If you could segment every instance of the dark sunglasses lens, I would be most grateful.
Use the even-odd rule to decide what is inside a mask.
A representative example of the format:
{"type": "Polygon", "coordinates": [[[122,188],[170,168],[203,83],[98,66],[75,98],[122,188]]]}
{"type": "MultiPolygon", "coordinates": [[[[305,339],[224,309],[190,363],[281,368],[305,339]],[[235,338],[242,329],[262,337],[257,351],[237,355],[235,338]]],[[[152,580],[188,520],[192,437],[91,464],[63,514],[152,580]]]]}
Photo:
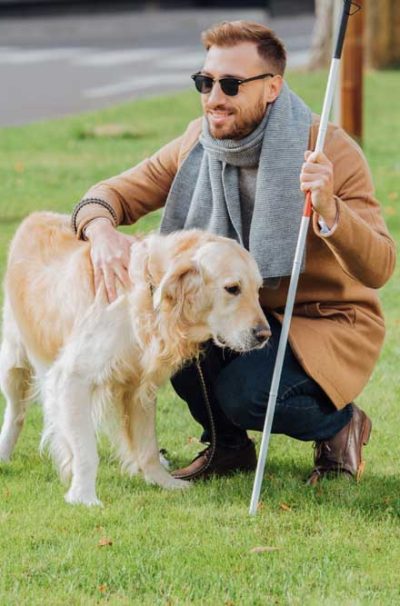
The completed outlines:
{"type": "Polygon", "coordinates": [[[207,94],[211,91],[213,84],[213,79],[209,77],[201,75],[194,75],[193,78],[195,85],[196,89],[202,94],[207,94]]]}
{"type": "Polygon", "coordinates": [[[233,78],[224,78],[219,81],[223,93],[229,96],[234,96],[238,94],[239,85],[239,81],[237,79],[233,78]]]}

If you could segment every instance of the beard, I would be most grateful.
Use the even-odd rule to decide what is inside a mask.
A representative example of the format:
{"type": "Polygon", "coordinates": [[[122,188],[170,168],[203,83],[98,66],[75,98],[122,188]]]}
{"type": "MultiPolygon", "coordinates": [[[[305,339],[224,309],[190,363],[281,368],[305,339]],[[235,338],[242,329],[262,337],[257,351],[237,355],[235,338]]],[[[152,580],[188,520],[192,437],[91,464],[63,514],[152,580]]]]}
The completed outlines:
{"type": "MultiPolygon", "coordinates": [[[[236,112],[232,115],[236,115],[236,119],[229,129],[225,129],[225,127],[214,127],[206,115],[210,134],[216,139],[242,139],[254,131],[261,122],[265,114],[266,108],[263,102],[260,101],[254,109],[246,112],[246,115],[237,115],[236,112]]],[[[220,107],[214,107],[215,111],[220,107]]],[[[222,107],[219,109],[226,109],[222,107]]]]}

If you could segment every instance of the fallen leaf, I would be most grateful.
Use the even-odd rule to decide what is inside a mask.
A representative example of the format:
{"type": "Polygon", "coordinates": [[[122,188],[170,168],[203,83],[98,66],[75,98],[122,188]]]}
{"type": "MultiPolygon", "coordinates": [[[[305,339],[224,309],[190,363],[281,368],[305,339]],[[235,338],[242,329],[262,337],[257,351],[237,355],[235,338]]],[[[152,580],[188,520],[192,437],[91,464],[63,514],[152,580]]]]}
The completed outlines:
{"type": "Polygon", "coordinates": [[[105,593],[107,590],[107,585],[105,584],[100,584],[98,588],[100,592],[105,593]]]}
{"type": "Polygon", "coordinates": [[[272,552],[277,551],[282,549],[280,547],[268,546],[256,546],[250,550],[250,553],[257,553],[272,552]]]}
{"type": "Polygon", "coordinates": [[[397,214],[397,209],[392,206],[388,206],[384,208],[384,213],[388,216],[393,216],[397,214]]]}
{"type": "Polygon", "coordinates": [[[280,503],[279,507],[281,510],[289,512],[292,511],[292,508],[288,505],[285,503],[280,503]]]}
{"type": "Polygon", "coordinates": [[[364,471],[365,467],[365,462],[363,459],[360,464],[358,468],[356,477],[356,481],[359,482],[364,471]]]}
{"type": "Polygon", "coordinates": [[[392,201],[397,200],[398,198],[398,192],[393,191],[388,194],[388,199],[392,201]]]}
{"type": "Polygon", "coordinates": [[[197,437],[189,436],[187,439],[187,443],[189,444],[194,443],[200,443],[200,441],[197,437]]]}
{"type": "Polygon", "coordinates": [[[19,161],[15,163],[14,168],[17,173],[23,173],[25,169],[24,163],[19,161]]]}
{"type": "Polygon", "coordinates": [[[260,511],[264,509],[265,508],[265,504],[261,501],[259,502],[258,502],[257,506],[257,510],[260,511]]]}
{"type": "Polygon", "coordinates": [[[113,544],[112,540],[105,537],[104,537],[99,540],[98,545],[100,547],[106,546],[110,546],[113,544]]]}

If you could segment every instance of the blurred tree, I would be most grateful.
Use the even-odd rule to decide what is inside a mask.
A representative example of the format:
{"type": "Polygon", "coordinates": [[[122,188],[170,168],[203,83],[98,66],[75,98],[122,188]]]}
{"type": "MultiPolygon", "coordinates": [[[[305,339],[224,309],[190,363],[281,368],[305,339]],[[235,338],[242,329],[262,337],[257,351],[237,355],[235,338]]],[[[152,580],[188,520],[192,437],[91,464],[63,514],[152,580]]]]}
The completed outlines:
{"type": "Polygon", "coordinates": [[[315,0],[315,10],[316,18],[313,33],[309,65],[309,69],[316,69],[324,67],[329,64],[332,53],[332,40],[333,20],[335,0],[315,0]]]}
{"type": "Polygon", "coordinates": [[[368,0],[356,0],[361,9],[349,18],[342,55],[340,85],[340,100],[341,104],[340,117],[340,125],[353,137],[362,145],[363,123],[363,74],[365,39],[365,30],[364,26],[366,13],[365,9],[368,0]]]}
{"type": "MultiPolygon", "coordinates": [[[[366,25],[366,58],[369,65],[376,68],[384,68],[400,64],[400,0],[365,0],[364,6],[366,25]]],[[[316,16],[309,65],[310,69],[325,67],[329,64],[332,50],[332,35],[334,14],[342,4],[343,0],[315,0],[315,12],[316,16]]]]}
{"type": "Polygon", "coordinates": [[[372,67],[379,68],[383,68],[396,65],[400,65],[400,0],[367,0],[367,58],[368,62],[372,67]]]}

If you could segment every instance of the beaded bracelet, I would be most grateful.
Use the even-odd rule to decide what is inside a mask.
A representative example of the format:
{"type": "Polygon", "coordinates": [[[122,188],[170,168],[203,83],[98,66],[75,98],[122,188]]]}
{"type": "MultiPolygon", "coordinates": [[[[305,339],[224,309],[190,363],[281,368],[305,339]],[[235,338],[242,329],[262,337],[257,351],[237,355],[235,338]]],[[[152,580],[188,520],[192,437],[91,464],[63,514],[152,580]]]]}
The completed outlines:
{"type": "Polygon", "coordinates": [[[97,204],[107,209],[111,216],[114,222],[114,225],[117,225],[118,223],[117,215],[114,209],[109,203],[102,199],[98,198],[88,198],[81,200],[75,207],[71,219],[71,224],[74,231],[77,232],[77,226],[76,222],[77,216],[80,210],[85,206],[89,204],[97,204]]]}

